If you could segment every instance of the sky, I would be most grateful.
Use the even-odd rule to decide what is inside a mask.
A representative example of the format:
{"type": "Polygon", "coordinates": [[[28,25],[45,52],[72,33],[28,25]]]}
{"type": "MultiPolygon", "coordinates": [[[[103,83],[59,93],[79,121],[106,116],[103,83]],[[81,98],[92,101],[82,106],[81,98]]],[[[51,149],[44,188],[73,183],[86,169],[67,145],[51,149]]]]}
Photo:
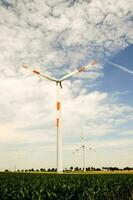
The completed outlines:
{"type": "Polygon", "coordinates": [[[98,61],[96,66],[91,67],[88,71],[80,73],[69,79],[65,80],[61,91],[62,107],[62,124],[63,148],[63,159],[64,167],[77,166],[82,168],[82,152],[73,154],[73,151],[81,146],[81,135],[84,134],[84,143],[89,147],[95,148],[96,152],[87,150],[85,153],[86,166],[100,167],[111,166],[124,167],[129,166],[133,167],[133,58],[133,0],[105,0],[54,0],[34,0],[30,1],[26,0],[0,0],[0,105],[0,170],[8,169],[15,170],[13,169],[43,168],[56,167],[56,128],[55,124],[56,116],[56,86],[54,83],[35,75],[30,71],[24,69],[21,65],[26,64],[32,68],[39,70],[54,77],[59,78],[72,71],[88,64],[94,60],[98,61]],[[118,64],[114,66],[111,62],[118,64]]]}

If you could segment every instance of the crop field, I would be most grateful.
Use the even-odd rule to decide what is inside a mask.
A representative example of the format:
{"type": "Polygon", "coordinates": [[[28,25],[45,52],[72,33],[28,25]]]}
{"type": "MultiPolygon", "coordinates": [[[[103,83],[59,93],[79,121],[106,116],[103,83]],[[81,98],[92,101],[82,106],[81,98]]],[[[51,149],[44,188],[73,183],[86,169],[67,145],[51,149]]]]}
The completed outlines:
{"type": "Polygon", "coordinates": [[[133,174],[63,174],[59,174],[23,173],[11,173],[0,173],[0,200],[48,200],[89,200],[133,200],[133,174]]]}

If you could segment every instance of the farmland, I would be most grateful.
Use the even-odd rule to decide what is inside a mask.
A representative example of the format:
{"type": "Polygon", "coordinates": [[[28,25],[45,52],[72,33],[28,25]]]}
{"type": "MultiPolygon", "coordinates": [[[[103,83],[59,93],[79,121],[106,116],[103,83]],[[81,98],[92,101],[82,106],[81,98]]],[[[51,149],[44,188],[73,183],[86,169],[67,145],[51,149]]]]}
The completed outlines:
{"type": "Polygon", "coordinates": [[[61,200],[119,200],[133,200],[133,174],[60,174],[34,173],[5,173],[0,172],[0,200],[19,200],[17,199],[25,200],[52,200],[56,199],[61,200]]]}

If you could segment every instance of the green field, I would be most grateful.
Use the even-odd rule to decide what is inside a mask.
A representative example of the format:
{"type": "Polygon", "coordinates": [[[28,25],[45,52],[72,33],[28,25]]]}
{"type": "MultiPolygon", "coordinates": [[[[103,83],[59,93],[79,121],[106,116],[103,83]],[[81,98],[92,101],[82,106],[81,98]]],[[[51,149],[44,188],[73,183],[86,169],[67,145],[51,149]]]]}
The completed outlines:
{"type": "Polygon", "coordinates": [[[0,200],[19,200],[17,199],[24,200],[64,200],[133,200],[133,174],[64,174],[60,174],[26,173],[11,173],[0,173],[0,200]]]}

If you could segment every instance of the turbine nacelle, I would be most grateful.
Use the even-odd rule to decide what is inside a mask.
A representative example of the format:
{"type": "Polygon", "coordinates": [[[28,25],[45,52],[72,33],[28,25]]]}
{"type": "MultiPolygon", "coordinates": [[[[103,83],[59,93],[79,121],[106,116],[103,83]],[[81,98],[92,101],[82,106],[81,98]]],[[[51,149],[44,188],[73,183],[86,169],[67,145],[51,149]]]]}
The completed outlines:
{"type": "Polygon", "coordinates": [[[62,81],[58,80],[56,82],[57,86],[59,83],[60,88],[62,88],[62,81]]]}

